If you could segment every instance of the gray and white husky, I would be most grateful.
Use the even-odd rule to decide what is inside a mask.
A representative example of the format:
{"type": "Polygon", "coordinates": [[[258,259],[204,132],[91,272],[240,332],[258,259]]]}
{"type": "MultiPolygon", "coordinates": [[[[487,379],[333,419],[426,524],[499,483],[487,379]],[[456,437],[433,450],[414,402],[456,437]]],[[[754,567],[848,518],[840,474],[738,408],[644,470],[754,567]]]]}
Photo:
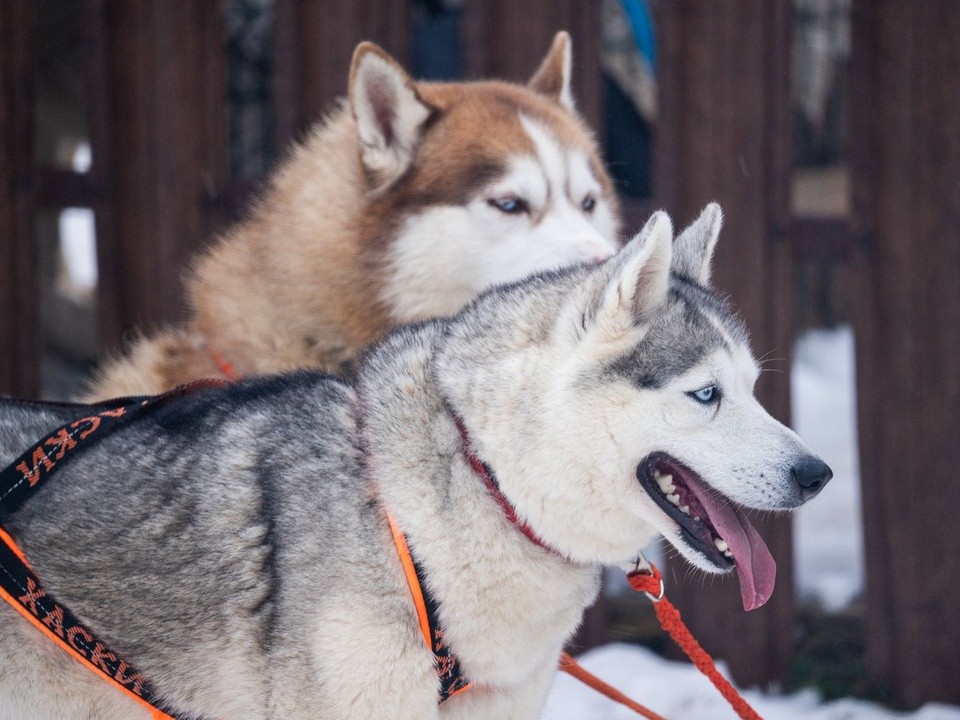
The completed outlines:
{"type": "MultiPolygon", "coordinates": [[[[709,287],[709,264],[722,220],[715,204],[675,240],[668,215],[657,212],[635,238],[607,262],[549,273],[487,292],[454,317],[399,329],[365,356],[356,386],[311,372],[248,381],[188,395],[116,431],[74,458],[29,501],[2,520],[50,591],[147,677],[168,704],[189,716],[235,720],[254,718],[532,719],[538,717],[561,651],[597,592],[601,566],[628,564],[659,532],[696,567],[712,572],[738,571],[746,608],[758,606],[772,593],[775,564],[744,511],[797,508],[829,480],[830,471],[791,431],[767,415],[751,393],[758,374],[742,324],[709,287]],[[434,653],[426,647],[386,517],[388,511],[405,535],[436,609],[446,639],[471,687],[440,703],[434,653]],[[517,520],[514,524],[469,460],[468,450],[489,467],[517,520]],[[543,542],[539,545],[518,529],[521,521],[543,542]]],[[[146,718],[148,712],[78,664],[2,602],[0,606],[0,718],[146,718]]],[[[76,416],[76,410],[0,404],[0,460],[7,463],[49,429],[76,416]]]]}

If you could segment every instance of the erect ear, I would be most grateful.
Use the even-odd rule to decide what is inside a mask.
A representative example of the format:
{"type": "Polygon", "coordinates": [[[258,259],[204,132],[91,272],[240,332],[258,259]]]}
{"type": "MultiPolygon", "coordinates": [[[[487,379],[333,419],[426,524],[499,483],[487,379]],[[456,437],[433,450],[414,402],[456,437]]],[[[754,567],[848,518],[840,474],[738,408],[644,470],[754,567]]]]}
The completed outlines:
{"type": "Polygon", "coordinates": [[[356,122],[362,162],[373,178],[377,187],[385,186],[404,172],[410,164],[426,123],[434,109],[419,97],[413,81],[394,59],[373,42],[362,42],[357,47],[353,56],[349,80],[349,103],[356,122]]]}
{"type": "Polygon", "coordinates": [[[528,88],[557,101],[570,112],[574,111],[575,107],[570,85],[571,81],[572,57],[570,34],[565,31],[560,31],[555,36],[550,49],[537,70],[528,83],[528,88]]]}
{"type": "Polygon", "coordinates": [[[672,266],[673,272],[705,286],[709,284],[711,262],[723,221],[723,213],[718,203],[710,203],[704,208],[699,217],[680,234],[674,242],[672,266]]]}
{"type": "Polygon", "coordinates": [[[611,261],[613,265],[612,274],[603,289],[593,319],[596,326],[606,338],[619,338],[626,332],[640,325],[649,314],[664,303],[668,294],[673,230],[669,216],[662,210],[652,215],[643,228],[611,261]]]}

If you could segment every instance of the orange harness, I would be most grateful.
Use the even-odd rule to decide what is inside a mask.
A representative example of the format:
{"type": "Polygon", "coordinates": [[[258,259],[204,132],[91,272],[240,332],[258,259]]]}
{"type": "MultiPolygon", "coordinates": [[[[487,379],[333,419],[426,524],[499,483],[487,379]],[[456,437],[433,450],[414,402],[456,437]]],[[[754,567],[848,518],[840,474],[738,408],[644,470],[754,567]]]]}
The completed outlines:
{"type": "Polygon", "coordinates": [[[406,539],[389,511],[385,513],[416,611],[421,632],[426,646],[433,654],[437,673],[440,684],[439,699],[440,703],[470,688],[471,684],[464,674],[458,660],[444,640],[443,633],[438,622],[436,605],[430,596],[423,592],[423,575],[409,550],[406,539]]]}
{"type": "MultiPolygon", "coordinates": [[[[87,668],[150,711],[152,720],[186,720],[186,716],[179,714],[160,700],[146,678],[129,663],[116,654],[67,608],[48,593],[30,565],[23,551],[9,534],[0,527],[0,596],[37,629],[87,668]]],[[[48,481],[51,474],[74,455],[117,428],[177,397],[200,388],[224,385],[221,380],[194,382],[156,397],[118,399],[93,406],[64,404],[57,406],[77,408],[79,418],[54,430],[0,471],[0,510],[6,513],[14,511],[48,481]]]]}

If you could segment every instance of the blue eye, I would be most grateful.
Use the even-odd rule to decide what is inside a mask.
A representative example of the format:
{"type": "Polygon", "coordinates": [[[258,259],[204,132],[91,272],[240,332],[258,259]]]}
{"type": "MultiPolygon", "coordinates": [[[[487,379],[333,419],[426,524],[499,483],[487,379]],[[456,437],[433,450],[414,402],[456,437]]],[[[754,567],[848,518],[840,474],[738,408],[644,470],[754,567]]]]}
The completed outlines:
{"type": "Polygon", "coordinates": [[[518,214],[526,212],[529,208],[527,201],[515,196],[508,196],[501,198],[492,198],[488,200],[489,204],[502,212],[506,214],[518,214]]]}
{"type": "Polygon", "coordinates": [[[696,391],[688,393],[693,399],[702,404],[712,404],[718,401],[720,396],[719,389],[714,385],[710,385],[696,391]]]}

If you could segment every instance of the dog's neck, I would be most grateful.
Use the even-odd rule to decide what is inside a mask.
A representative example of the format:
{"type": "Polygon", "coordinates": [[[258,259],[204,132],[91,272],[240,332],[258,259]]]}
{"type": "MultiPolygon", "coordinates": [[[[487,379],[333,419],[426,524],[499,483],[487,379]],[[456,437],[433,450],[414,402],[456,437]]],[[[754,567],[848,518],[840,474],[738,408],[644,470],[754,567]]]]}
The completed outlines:
{"type": "Polygon", "coordinates": [[[575,565],[536,544],[511,524],[470,465],[454,417],[433,380],[432,358],[444,332],[440,323],[395,333],[365,361],[359,384],[370,473],[386,505],[409,540],[411,551],[424,568],[428,589],[439,602],[441,624],[469,679],[479,683],[515,682],[548,661],[554,662],[564,642],[578,625],[584,609],[594,600],[599,584],[599,568],[575,565]]]}
{"type": "Polygon", "coordinates": [[[461,439],[462,451],[475,474],[499,507],[503,514],[510,523],[529,540],[540,548],[563,557],[563,553],[549,545],[531,528],[529,524],[518,516],[516,509],[502,491],[490,466],[477,455],[470,438],[468,430],[461,417],[454,416],[454,420],[461,439]]]}

